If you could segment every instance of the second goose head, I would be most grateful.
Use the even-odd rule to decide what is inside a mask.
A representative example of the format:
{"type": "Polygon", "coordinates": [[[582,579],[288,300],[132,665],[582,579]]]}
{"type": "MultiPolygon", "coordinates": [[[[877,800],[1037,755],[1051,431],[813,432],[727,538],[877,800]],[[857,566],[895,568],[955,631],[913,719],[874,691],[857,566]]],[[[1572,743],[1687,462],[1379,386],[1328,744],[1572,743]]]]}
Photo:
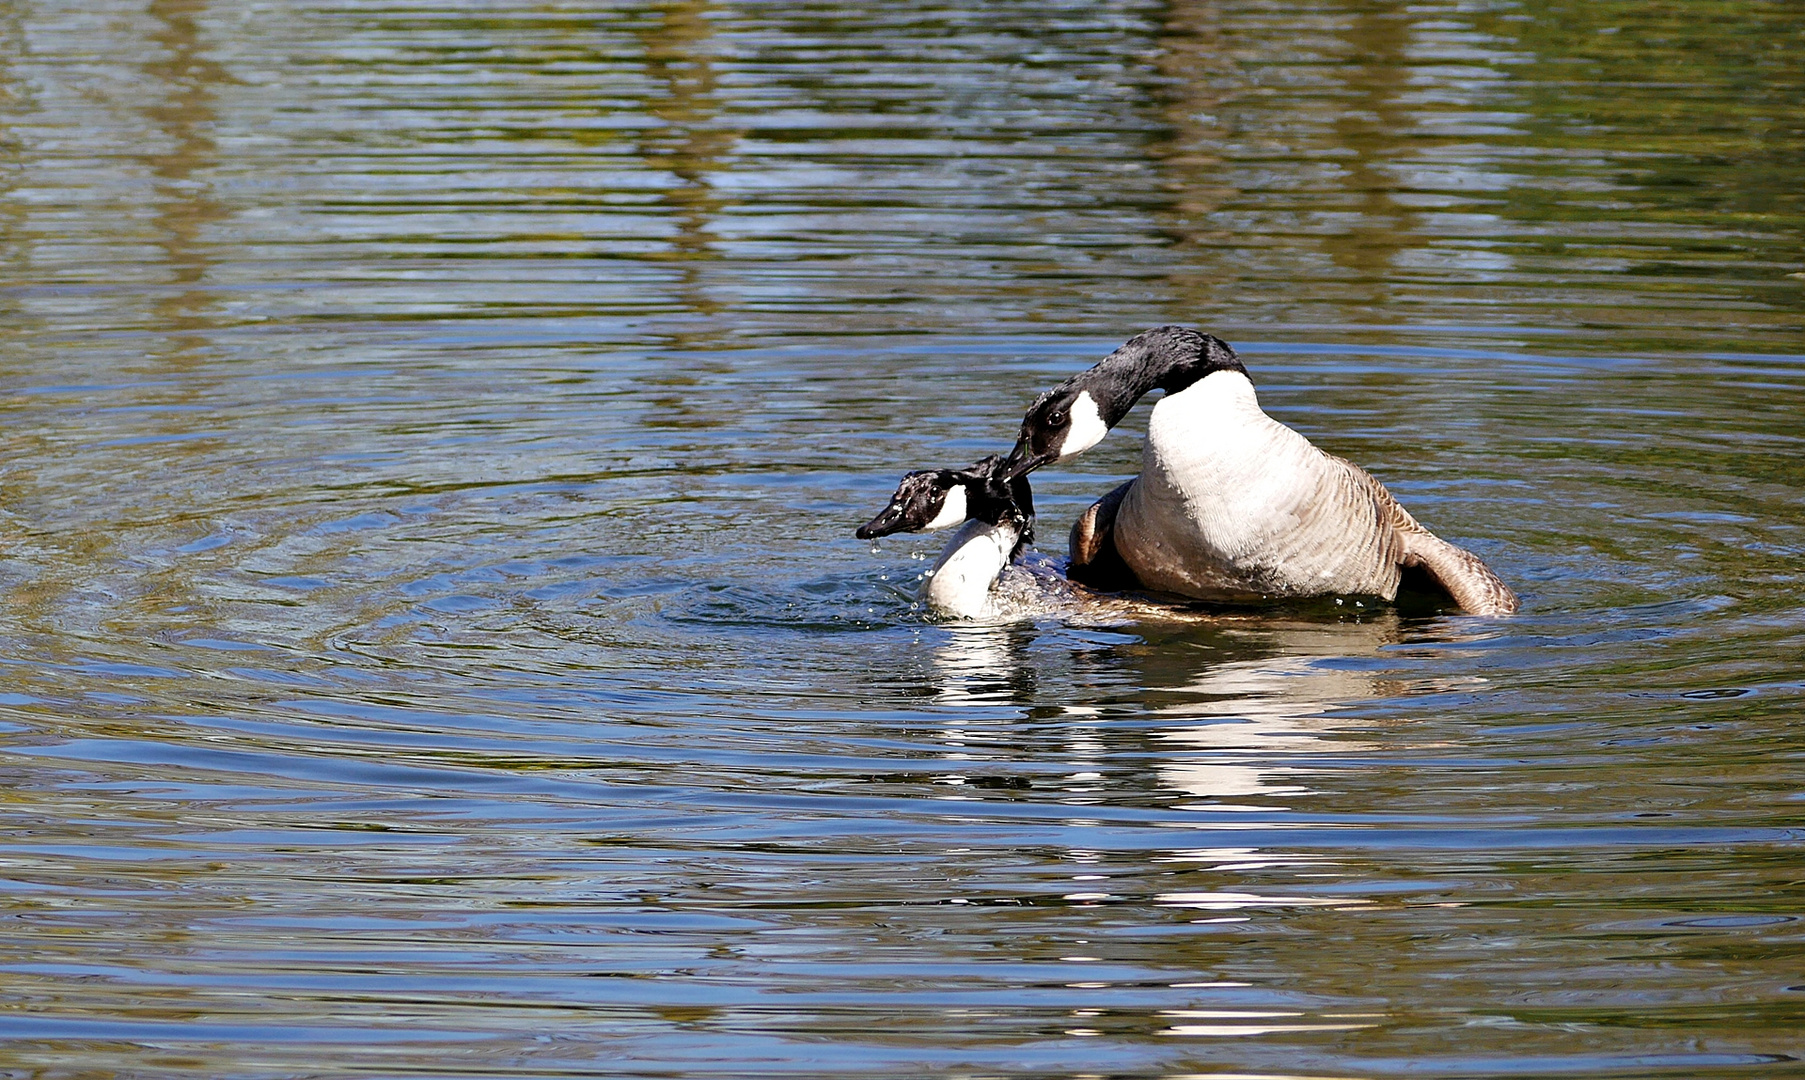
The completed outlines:
{"type": "Polygon", "coordinates": [[[992,454],[965,469],[934,469],[906,473],[884,510],[854,532],[859,539],[873,539],[898,532],[930,531],[950,527],[974,519],[990,525],[1014,526],[1025,542],[1030,532],[1033,510],[1031,490],[1025,477],[1007,478],[1003,475],[1004,458],[992,454]]]}
{"type": "Polygon", "coordinates": [[[1247,373],[1231,347],[1220,339],[1186,327],[1168,325],[1137,334],[1089,370],[1069,378],[1038,397],[1025,414],[1017,444],[1000,469],[1003,477],[1013,479],[1049,462],[1069,458],[1096,445],[1126,415],[1143,395],[1157,388],[1173,394],[1217,371],[1247,373]]]}

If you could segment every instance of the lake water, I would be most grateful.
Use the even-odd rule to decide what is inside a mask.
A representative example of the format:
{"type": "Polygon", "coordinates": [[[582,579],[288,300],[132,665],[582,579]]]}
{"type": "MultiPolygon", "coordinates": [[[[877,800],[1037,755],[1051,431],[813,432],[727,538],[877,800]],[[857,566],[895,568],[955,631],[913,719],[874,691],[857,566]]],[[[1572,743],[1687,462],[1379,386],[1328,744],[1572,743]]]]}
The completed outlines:
{"type": "MultiPolygon", "coordinates": [[[[0,1076],[294,1076],[1805,1077],[1805,25],[1793,3],[1295,0],[534,3],[10,0],[0,18],[0,1076]],[[1273,414],[1377,474],[1427,525],[1482,554],[1525,598],[1521,616],[1483,621],[1378,605],[1125,623],[937,624],[912,604],[935,538],[852,539],[904,472],[1006,449],[1028,399],[1148,325],[1196,324],[1237,344],[1273,414]]],[[[1146,408],[1092,454],[1036,474],[1043,548],[1058,554],[1077,510],[1135,469],[1146,408]]]]}

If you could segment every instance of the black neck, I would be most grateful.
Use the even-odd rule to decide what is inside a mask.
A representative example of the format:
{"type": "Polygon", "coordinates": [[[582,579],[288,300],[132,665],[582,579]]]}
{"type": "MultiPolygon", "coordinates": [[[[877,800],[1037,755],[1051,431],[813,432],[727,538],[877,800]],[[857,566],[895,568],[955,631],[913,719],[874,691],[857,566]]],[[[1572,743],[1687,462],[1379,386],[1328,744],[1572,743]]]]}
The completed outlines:
{"type": "Polygon", "coordinates": [[[1162,326],[1135,336],[1087,372],[1073,378],[1073,387],[1089,391],[1097,402],[1102,420],[1113,428],[1143,395],[1157,388],[1170,394],[1182,391],[1208,375],[1220,371],[1247,372],[1232,348],[1223,340],[1186,327],[1162,326]]]}
{"type": "Polygon", "coordinates": [[[1016,543],[1011,555],[1012,560],[1025,545],[1032,542],[1034,510],[1031,489],[1026,474],[1005,482],[999,475],[1002,458],[993,455],[981,462],[966,474],[967,516],[994,526],[1013,525],[1017,531],[1016,543]]]}

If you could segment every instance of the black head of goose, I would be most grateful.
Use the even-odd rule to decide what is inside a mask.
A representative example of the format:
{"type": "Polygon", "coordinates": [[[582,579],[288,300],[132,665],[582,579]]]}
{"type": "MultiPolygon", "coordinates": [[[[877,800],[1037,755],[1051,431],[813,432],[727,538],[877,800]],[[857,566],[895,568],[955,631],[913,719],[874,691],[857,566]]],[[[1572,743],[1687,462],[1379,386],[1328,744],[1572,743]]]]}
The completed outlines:
{"type": "Polygon", "coordinates": [[[884,510],[854,532],[859,539],[873,539],[899,532],[921,532],[961,525],[926,575],[921,599],[936,613],[966,618],[979,618],[989,614],[991,586],[1032,540],[1033,504],[1027,477],[1003,478],[1003,457],[993,454],[967,468],[922,470],[905,474],[884,510]]]}
{"type": "Polygon", "coordinates": [[[1161,326],[1136,335],[1090,369],[1068,379],[1037,397],[1025,414],[1018,443],[1004,464],[1004,475],[1012,478],[1054,461],[1069,458],[1096,445],[1148,393],[1158,388],[1168,395],[1179,393],[1218,371],[1246,377],[1246,370],[1231,347],[1220,339],[1182,326],[1161,326]]]}
{"type": "Polygon", "coordinates": [[[1035,399],[1024,418],[1018,443],[1001,469],[1011,479],[1047,463],[1072,457],[1095,445],[1151,389],[1165,390],[1150,418],[1140,477],[1112,492],[1081,517],[1072,534],[1072,572],[1079,577],[1097,559],[1118,559],[1144,588],[1203,600],[1230,602],[1348,594],[1395,598],[1405,569],[1415,569],[1470,614],[1507,614],[1518,609],[1517,597],[1479,558],[1433,535],[1400,506],[1377,480],[1350,462],[1328,454],[1262,411],[1245,368],[1226,342],[1188,328],[1165,325],[1137,335],[1089,370],[1072,377],[1035,399]]]}
{"type": "Polygon", "coordinates": [[[933,531],[973,520],[1014,530],[1024,544],[1030,541],[1033,514],[1032,491],[1024,475],[1006,479],[1001,472],[1005,460],[999,455],[990,455],[963,469],[934,469],[914,471],[904,475],[885,509],[854,531],[858,539],[874,539],[899,532],[933,531]]]}

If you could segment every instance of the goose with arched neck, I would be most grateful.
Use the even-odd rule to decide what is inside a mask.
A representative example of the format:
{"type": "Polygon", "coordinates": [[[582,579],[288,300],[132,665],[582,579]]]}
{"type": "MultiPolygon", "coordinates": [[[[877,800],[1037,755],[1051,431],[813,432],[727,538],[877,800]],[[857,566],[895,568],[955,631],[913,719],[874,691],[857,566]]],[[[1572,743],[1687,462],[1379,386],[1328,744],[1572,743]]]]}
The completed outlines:
{"type": "Polygon", "coordinates": [[[1094,366],[1039,396],[1026,412],[1017,445],[1000,470],[1007,480],[1094,447],[1149,391],[1164,390],[1150,417],[1140,476],[1116,489],[1085,512],[1073,528],[1071,574],[1083,581],[1092,568],[1117,565],[1143,588],[1217,602],[1351,594],[1395,599],[1405,569],[1418,568],[1467,613],[1495,615],[1517,611],[1516,595],[1478,557],[1434,535],[1411,516],[1377,480],[1349,461],[1321,451],[1302,435],[1265,414],[1244,365],[1225,341],[1189,328],[1165,325],[1135,336],[1094,366]]]}

